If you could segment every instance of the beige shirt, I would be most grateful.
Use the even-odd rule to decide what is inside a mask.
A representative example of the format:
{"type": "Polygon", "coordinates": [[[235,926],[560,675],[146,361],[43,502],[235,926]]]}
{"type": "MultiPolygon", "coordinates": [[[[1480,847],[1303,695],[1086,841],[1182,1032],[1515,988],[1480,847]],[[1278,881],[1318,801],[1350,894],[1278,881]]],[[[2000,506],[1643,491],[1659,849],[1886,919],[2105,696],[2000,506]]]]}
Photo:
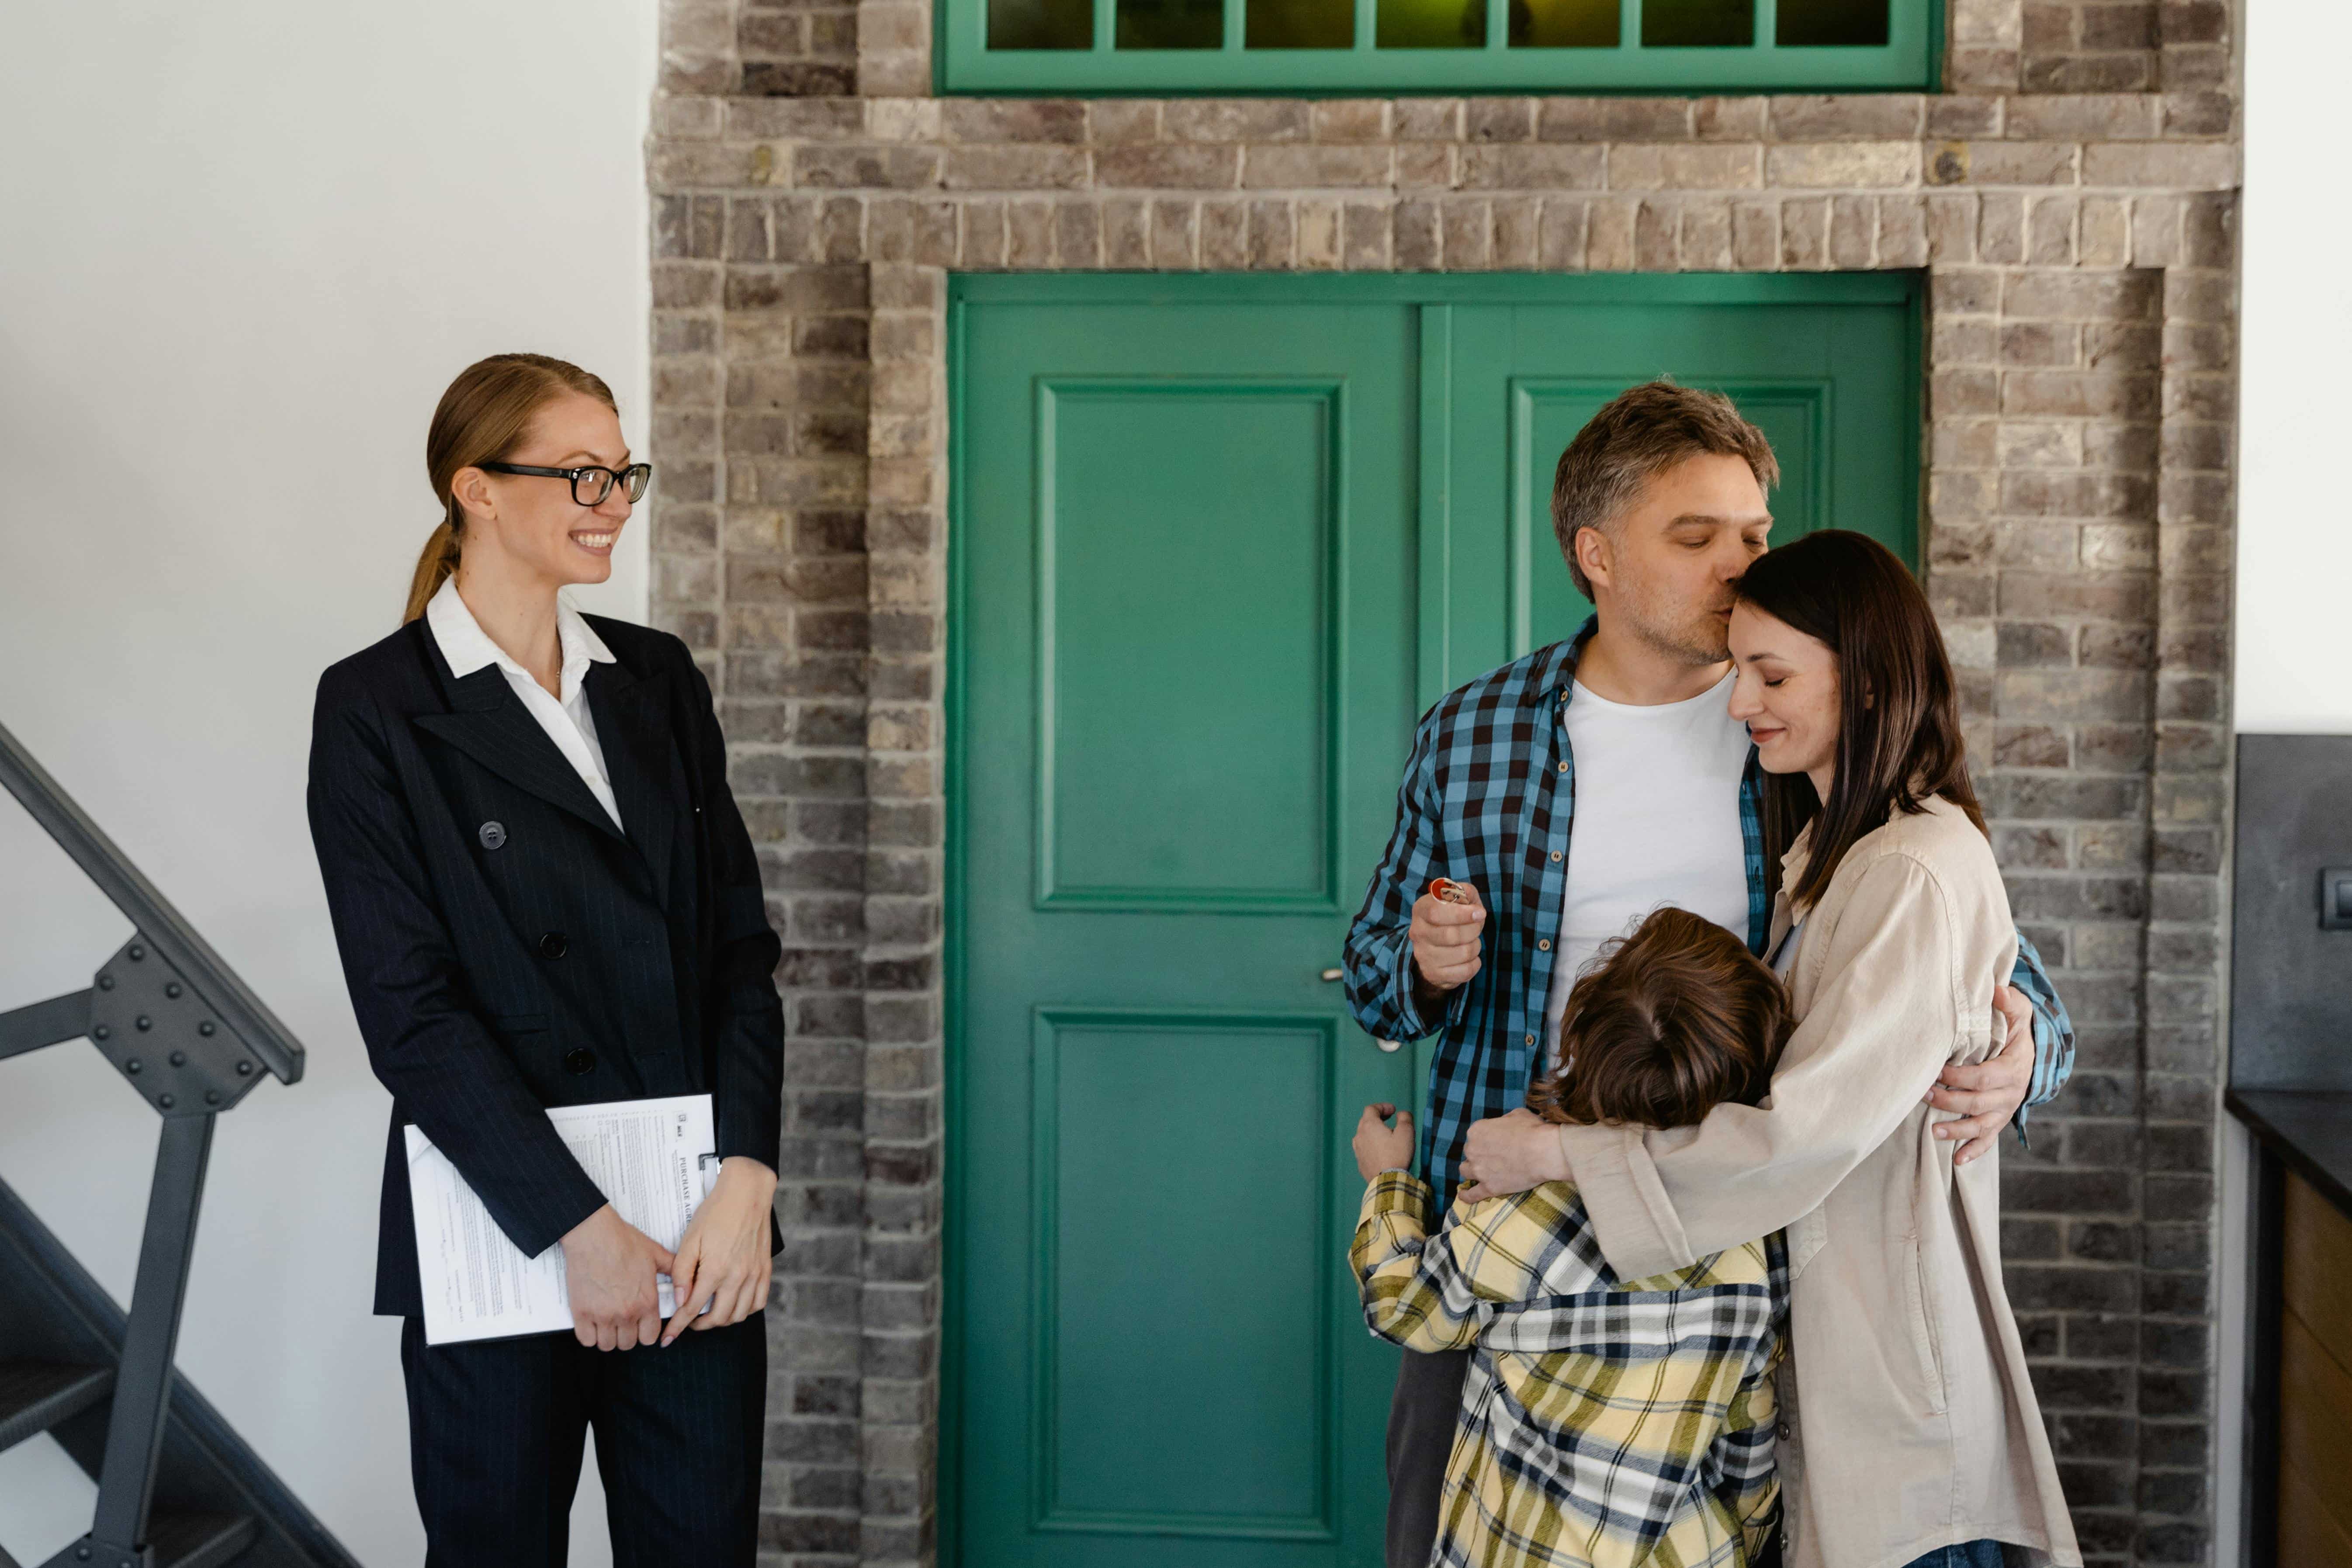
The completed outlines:
{"type": "MultiPolygon", "coordinates": [[[[1992,990],[2013,968],[2016,938],[2004,888],[1988,843],[1957,806],[1934,799],[1923,816],[1898,815],[1851,849],[1799,934],[1790,986],[1798,1023],[1763,1107],[1718,1105],[1699,1126],[1660,1131],[1605,1126],[1563,1127],[1562,1145],[1609,1264],[1622,1279],[1652,1276],[1785,1226],[1794,1275],[1780,1449],[1791,1568],[1897,1568],[1938,1547],[1988,1537],[2019,1545],[2035,1566],[2082,1563],[2001,1279],[1997,1154],[1955,1170],[1952,1143],[1934,1139],[1925,1095],[1947,1063],[1980,1061],[1995,1048],[1992,990]]],[[[1800,880],[1811,833],[1783,860],[1786,886],[1800,880]]],[[[1785,892],[1774,915],[1774,944],[1793,923],[1785,892]]]]}

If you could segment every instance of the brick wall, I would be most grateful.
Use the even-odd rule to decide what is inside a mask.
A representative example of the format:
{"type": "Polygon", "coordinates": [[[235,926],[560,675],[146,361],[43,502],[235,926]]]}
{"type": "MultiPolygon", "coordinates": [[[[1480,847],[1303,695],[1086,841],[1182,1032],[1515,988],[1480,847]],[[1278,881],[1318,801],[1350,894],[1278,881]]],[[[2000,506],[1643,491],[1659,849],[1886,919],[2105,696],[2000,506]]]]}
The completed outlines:
{"type": "Polygon", "coordinates": [[[2205,1562],[2211,1542],[2214,1173],[2233,405],[2236,135],[2227,13],[2212,0],[1951,0],[1947,95],[1639,100],[932,100],[923,0],[668,0],[648,168],[654,194],[656,616],[697,648],[720,693],[738,790],[767,866],[791,1025],[764,1547],[772,1563],[923,1563],[934,1551],[940,1317],[945,276],[952,269],[1928,269],[1931,284],[1925,571],[1966,683],[1971,747],[2020,915],[2055,969],[2083,1036],[2076,1082],[2006,1161],[2009,1277],[2088,1553],[2098,1563],[2205,1562]]]}
{"type": "Polygon", "coordinates": [[[2232,82],[2232,12],[2224,0],[1948,0],[1946,89],[1957,92],[2055,94],[2154,92],[2179,95],[2224,89],[2232,82]]]}

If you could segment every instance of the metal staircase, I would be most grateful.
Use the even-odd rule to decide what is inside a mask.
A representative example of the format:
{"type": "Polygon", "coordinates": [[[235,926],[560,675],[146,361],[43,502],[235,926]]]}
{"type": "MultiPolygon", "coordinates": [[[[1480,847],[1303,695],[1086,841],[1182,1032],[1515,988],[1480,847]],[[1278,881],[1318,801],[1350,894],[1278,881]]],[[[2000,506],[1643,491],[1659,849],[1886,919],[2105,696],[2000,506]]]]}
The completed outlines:
{"type": "MultiPolygon", "coordinates": [[[[303,1074],[303,1047],[4,727],[0,731],[0,781],[136,929],[84,990],[0,1014],[0,1060],[70,1040],[88,1039],[163,1121],[131,1308],[126,1315],[9,1188],[0,1182],[0,1451],[46,1431],[99,1483],[92,1530],[41,1568],[354,1568],[358,1565],[173,1366],[215,1121],[268,1076],[291,1085],[303,1074]]],[[[0,1568],[21,1565],[0,1549],[0,1568]]]]}

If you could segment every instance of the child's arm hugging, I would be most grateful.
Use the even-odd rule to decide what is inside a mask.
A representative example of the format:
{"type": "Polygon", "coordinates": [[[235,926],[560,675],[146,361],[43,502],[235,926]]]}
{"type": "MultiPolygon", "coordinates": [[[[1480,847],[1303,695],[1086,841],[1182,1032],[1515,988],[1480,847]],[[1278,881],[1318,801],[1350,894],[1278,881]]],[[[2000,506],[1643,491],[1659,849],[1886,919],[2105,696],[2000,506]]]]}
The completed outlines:
{"type": "MultiPolygon", "coordinates": [[[[1434,1246],[1429,1245],[1430,1189],[1407,1168],[1413,1153],[1411,1115],[1398,1112],[1393,1130],[1384,1123],[1393,1106],[1368,1106],[1353,1140],[1360,1173],[1370,1182],[1349,1256],[1360,1285],[1367,1325],[1373,1333],[1413,1351],[1432,1352],[1465,1348],[1474,1343],[1486,1317],[1470,1261],[1485,1254],[1483,1229],[1463,1217],[1479,1211],[1458,1209],[1434,1246]]],[[[1499,1201],[1478,1209],[1502,1211],[1513,1205],[1499,1201]]]]}
{"type": "Polygon", "coordinates": [[[1406,1172],[1391,1170],[1381,1174],[1368,1192],[1349,1257],[1361,1283],[1366,1325],[1376,1334],[1416,1352],[1463,1349],[1475,1342],[1481,1321],[1468,1282],[1454,1266],[1451,1247],[1426,1245],[1427,1186],[1406,1172]]]}

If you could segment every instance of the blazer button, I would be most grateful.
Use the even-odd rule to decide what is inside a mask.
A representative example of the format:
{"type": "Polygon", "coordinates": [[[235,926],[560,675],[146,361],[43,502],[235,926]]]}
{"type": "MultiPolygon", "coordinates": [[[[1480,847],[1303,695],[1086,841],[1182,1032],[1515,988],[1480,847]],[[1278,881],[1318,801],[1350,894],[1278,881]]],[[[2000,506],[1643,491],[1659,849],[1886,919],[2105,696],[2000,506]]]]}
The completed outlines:
{"type": "Polygon", "coordinates": [[[495,821],[482,823],[478,830],[478,840],[486,850],[494,850],[500,848],[507,840],[507,832],[502,824],[495,821]]]}
{"type": "Polygon", "coordinates": [[[576,1048],[566,1053],[562,1059],[562,1066],[568,1073],[577,1076],[592,1072],[597,1064],[594,1052],[585,1048],[576,1048]]]}
{"type": "Polygon", "coordinates": [[[564,932],[551,931],[543,935],[539,941],[538,949],[541,956],[552,960],[563,958],[569,946],[564,932]]]}

